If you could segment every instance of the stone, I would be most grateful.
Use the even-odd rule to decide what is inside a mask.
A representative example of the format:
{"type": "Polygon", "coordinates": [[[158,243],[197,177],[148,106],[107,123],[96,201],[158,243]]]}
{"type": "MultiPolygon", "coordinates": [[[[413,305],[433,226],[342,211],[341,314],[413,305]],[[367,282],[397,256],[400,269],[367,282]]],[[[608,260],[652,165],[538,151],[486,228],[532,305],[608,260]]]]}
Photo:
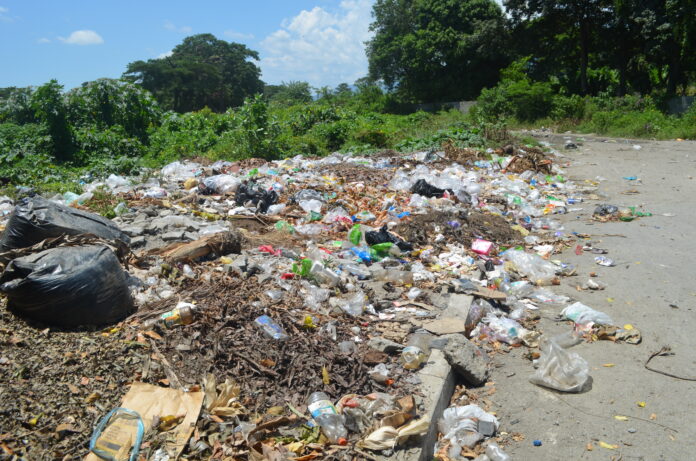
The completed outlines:
{"type": "Polygon", "coordinates": [[[172,232],[167,232],[165,233],[161,236],[162,240],[167,241],[179,241],[184,239],[184,236],[185,232],[183,231],[170,231],[172,232]]]}
{"type": "Polygon", "coordinates": [[[144,236],[136,236],[131,238],[130,245],[133,248],[138,248],[143,246],[146,244],[146,240],[144,236]]]}
{"type": "Polygon", "coordinates": [[[468,340],[464,335],[458,334],[446,335],[447,343],[443,349],[444,356],[457,374],[467,383],[476,386],[484,385],[489,375],[489,360],[485,352],[468,340]]]}
{"type": "Polygon", "coordinates": [[[124,232],[124,233],[130,237],[136,237],[141,236],[145,234],[145,228],[141,226],[137,226],[131,225],[133,226],[125,226],[120,229],[124,232]]]}
{"type": "Polygon", "coordinates": [[[388,353],[396,353],[401,351],[404,346],[400,344],[390,340],[380,337],[374,337],[369,340],[367,344],[370,348],[381,352],[388,353]]]}

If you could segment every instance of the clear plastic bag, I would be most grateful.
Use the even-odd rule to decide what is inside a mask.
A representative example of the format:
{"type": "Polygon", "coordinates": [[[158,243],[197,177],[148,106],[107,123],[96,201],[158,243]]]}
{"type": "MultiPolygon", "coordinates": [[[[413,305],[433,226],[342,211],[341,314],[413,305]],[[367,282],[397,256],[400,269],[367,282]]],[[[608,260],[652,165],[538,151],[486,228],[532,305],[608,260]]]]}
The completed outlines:
{"type": "Polygon", "coordinates": [[[530,379],[530,383],[564,392],[576,393],[582,392],[589,380],[589,366],[587,362],[576,353],[566,351],[553,339],[549,340],[543,340],[540,347],[541,351],[541,356],[535,363],[539,366],[534,374],[530,379]]]}
{"type": "Polygon", "coordinates": [[[441,433],[444,434],[443,438],[460,447],[473,447],[480,440],[484,437],[478,430],[478,421],[483,421],[492,423],[497,431],[499,424],[496,417],[486,412],[477,405],[468,405],[459,407],[451,407],[445,410],[442,417],[438,422],[438,428],[441,433]]]}
{"type": "Polygon", "coordinates": [[[503,257],[514,270],[520,274],[528,277],[531,281],[537,285],[550,285],[556,277],[557,266],[535,254],[531,254],[520,250],[509,250],[504,253],[503,257]]]}
{"type": "Polygon", "coordinates": [[[606,325],[613,325],[612,319],[605,313],[595,310],[590,307],[579,302],[576,302],[562,310],[561,314],[566,318],[573,321],[579,325],[585,325],[592,323],[606,325]]]}

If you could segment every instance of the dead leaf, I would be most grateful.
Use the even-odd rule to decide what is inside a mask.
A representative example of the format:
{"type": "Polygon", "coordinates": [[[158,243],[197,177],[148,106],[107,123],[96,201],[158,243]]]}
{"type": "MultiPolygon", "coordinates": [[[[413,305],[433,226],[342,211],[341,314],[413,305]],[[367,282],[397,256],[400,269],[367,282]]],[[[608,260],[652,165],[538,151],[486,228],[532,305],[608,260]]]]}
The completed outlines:
{"type": "Polygon", "coordinates": [[[593,447],[592,443],[588,443],[586,446],[586,450],[589,451],[593,451],[593,447]]]}
{"type": "Polygon", "coordinates": [[[86,377],[82,377],[80,383],[81,385],[86,386],[89,384],[90,380],[90,379],[86,377]]]}
{"type": "Polygon", "coordinates": [[[602,441],[599,441],[598,444],[600,447],[611,450],[615,450],[618,449],[618,445],[614,444],[610,444],[602,441]]]}
{"type": "Polygon", "coordinates": [[[271,368],[275,366],[276,364],[276,362],[270,359],[262,359],[260,362],[260,364],[264,366],[264,367],[271,368]]]}
{"type": "Polygon", "coordinates": [[[79,394],[80,392],[79,388],[76,386],[72,384],[69,384],[67,385],[71,393],[75,394],[79,394]]]}
{"type": "Polygon", "coordinates": [[[323,366],[322,369],[322,380],[324,385],[329,385],[330,383],[330,378],[328,368],[327,370],[326,366],[323,366]]]}
{"type": "Polygon", "coordinates": [[[154,331],[150,330],[143,332],[144,335],[151,338],[155,340],[162,341],[163,339],[161,336],[154,331]]]}
{"type": "Polygon", "coordinates": [[[85,398],[85,403],[90,404],[101,398],[101,394],[97,392],[90,394],[89,396],[85,398]]]}
{"type": "Polygon", "coordinates": [[[370,350],[364,354],[363,359],[364,363],[368,365],[376,365],[381,363],[385,363],[389,360],[389,356],[385,353],[375,350],[370,350]]]}

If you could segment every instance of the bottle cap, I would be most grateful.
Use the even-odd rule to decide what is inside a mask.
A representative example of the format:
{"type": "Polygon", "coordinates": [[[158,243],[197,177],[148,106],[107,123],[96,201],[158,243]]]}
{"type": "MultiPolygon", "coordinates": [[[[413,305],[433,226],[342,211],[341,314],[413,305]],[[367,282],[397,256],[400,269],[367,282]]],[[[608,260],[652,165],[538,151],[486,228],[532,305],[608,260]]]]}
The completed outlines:
{"type": "Polygon", "coordinates": [[[346,438],[342,437],[338,439],[338,445],[343,446],[347,445],[348,444],[348,440],[346,438]]]}

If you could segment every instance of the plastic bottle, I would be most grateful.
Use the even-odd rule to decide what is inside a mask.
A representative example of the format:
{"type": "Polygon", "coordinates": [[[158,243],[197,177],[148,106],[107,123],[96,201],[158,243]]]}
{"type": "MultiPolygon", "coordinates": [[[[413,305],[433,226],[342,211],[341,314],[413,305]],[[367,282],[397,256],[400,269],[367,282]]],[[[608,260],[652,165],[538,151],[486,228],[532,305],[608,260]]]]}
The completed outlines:
{"type": "Polygon", "coordinates": [[[267,336],[271,338],[279,341],[283,341],[288,339],[288,335],[284,331],[281,326],[268,316],[266,315],[262,315],[255,319],[255,323],[267,336]]]}
{"type": "Polygon", "coordinates": [[[313,419],[321,428],[325,436],[334,444],[347,445],[347,431],[344,424],[344,417],[340,415],[333,404],[329,399],[328,395],[323,392],[315,392],[309,396],[308,405],[308,409],[313,419]]]}
{"type": "Polygon", "coordinates": [[[407,345],[402,351],[401,362],[404,368],[412,370],[417,369],[426,361],[429,356],[430,350],[429,344],[430,342],[430,337],[426,334],[418,334],[418,333],[411,336],[407,345]]]}
{"type": "Polygon", "coordinates": [[[312,266],[310,271],[310,275],[318,282],[333,287],[337,286],[340,281],[340,277],[335,273],[329,269],[319,262],[315,262],[312,266]]]}
{"type": "Polygon", "coordinates": [[[172,328],[178,326],[190,325],[194,320],[194,311],[196,306],[192,304],[183,302],[177,304],[176,308],[164,313],[159,316],[144,323],[144,328],[150,328],[155,325],[160,325],[165,328],[172,328]]]}

